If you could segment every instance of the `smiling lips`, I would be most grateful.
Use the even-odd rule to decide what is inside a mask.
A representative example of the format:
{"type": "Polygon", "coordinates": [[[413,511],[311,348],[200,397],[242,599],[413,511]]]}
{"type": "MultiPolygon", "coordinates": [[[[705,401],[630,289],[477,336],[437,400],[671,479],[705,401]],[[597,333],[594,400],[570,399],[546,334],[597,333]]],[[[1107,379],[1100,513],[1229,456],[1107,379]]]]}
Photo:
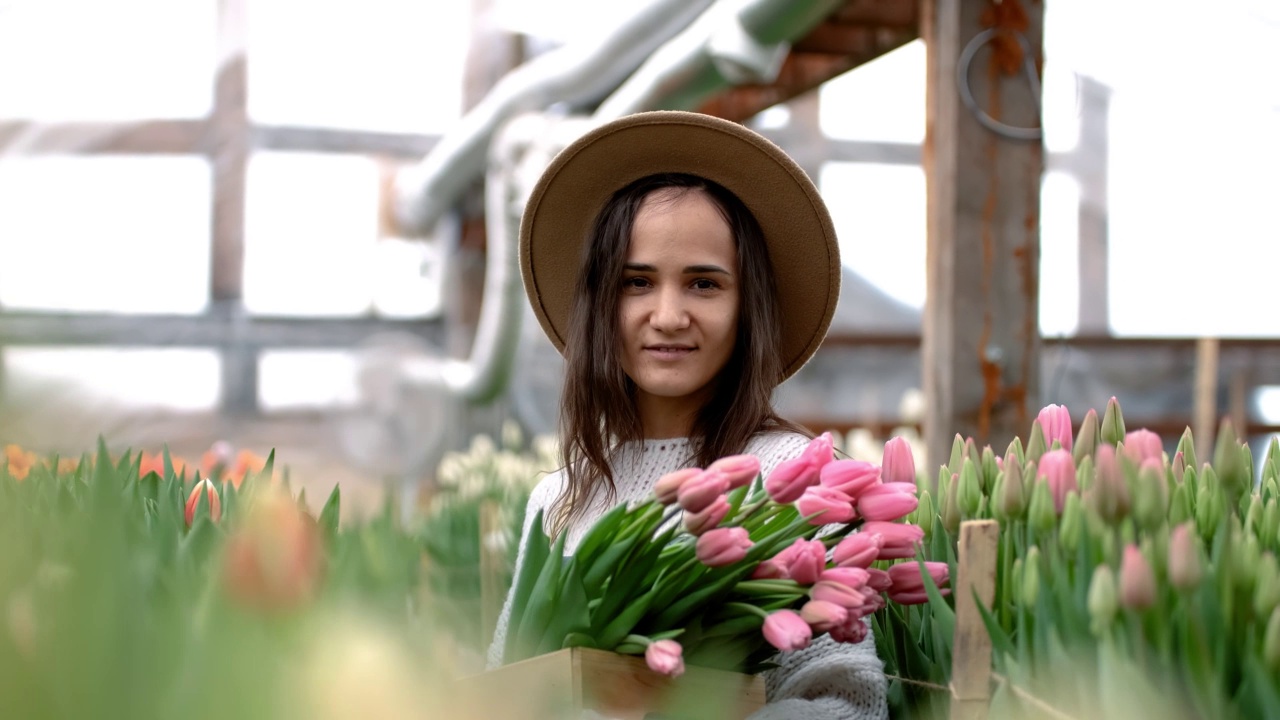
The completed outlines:
{"type": "Polygon", "coordinates": [[[649,345],[644,347],[645,353],[655,359],[663,361],[671,361],[681,359],[686,357],[693,352],[696,348],[691,346],[681,345],[663,344],[661,345],[649,345]]]}

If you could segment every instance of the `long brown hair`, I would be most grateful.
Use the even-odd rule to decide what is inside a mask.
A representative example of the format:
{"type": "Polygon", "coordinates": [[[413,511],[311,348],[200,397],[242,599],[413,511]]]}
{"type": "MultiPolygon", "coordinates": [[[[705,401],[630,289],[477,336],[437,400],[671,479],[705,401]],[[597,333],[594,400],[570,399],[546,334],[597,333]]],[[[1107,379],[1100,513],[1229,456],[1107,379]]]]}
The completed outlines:
{"type": "Polygon", "coordinates": [[[762,230],[746,206],[730,191],[716,183],[693,175],[671,173],[646,176],[617,191],[598,213],[586,240],[571,310],[565,352],[566,370],[560,410],[561,452],[567,480],[555,504],[553,535],[563,531],[585,508],[599,484],[604,486],[610,503],[616,494],[612,465],[622,444],[642,439],[642,429],[634,401],[635,385],[623,370],[620,356],[618,303],[633,224],[644,199],[655,191],[674,187],[678,197],[691,192],[703,192],[711,199],[729,226],[737,248],[740,308],[734,351],[715,381],[713,395],[697,414],[693,424],[690,464],[704,467],[720,457],[741,453],[754,433],[777,428],[812,434],[775,414],[771,396],[783,374],[780,357],[781,320],[773,272],[762,230]]]}

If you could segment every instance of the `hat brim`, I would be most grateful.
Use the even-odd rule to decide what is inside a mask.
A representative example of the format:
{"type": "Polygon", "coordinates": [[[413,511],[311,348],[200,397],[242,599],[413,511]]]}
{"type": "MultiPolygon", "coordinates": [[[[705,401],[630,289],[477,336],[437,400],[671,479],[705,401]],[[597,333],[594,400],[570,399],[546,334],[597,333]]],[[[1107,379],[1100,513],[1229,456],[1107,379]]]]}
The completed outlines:
{"type": "Polygon", "coordinates": [[[655,111],[630,115],[589,131],[558,154],[544,172],[529,198],[521,223],[519,256],[525,289],[537,319],[555,347],[563,354],[573,293],[582,255],[582,246],[599,211],[615,192],[641,177],[659,173],[688,173],[716,182],[734,193],[752,213],[762,229],[774,273],[781,314],[782,381],[797,372],[818,349],[831,323],[838,299],[841,271],[838,245],[831,218],[817,190],[803,170],[775,144],[739,124],[707,115],[678,111],[655,111]]]}

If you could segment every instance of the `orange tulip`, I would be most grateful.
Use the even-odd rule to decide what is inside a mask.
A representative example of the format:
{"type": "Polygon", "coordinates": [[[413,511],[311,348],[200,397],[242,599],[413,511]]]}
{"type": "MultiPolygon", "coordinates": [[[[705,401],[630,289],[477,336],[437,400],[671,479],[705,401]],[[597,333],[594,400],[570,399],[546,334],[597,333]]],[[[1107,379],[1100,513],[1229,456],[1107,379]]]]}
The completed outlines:
{"type": "Polygon", "coordinates": [[[228,595],[243,605],[265,611],[283,611],[298,607],[312,598],[319,588],[325,560],[319,528],[315,520],[282,490],[270,490],[255,498],[246,515],[244,524],[228,539],[223,567],[223,579],[228,595]]]}
{"type": "Polygon", "coordinates": [[[7,464],[9,474],[15,479],[20,481],[25,480],[36,461],[36,454],[24,450],[19,446],[11,444],[5,447],[5,460],[7,464]]]}
{"type": "Polygon", "coordinates": [[[207,495],[210,515],[211,520],[216,523],[221,519],[221,503],[218,491],[210,480],[204,479],[193,488],[185,504],[185,522],[189,528],[193,523],[195,514],[198,507],[202,490],[207,495]]]}

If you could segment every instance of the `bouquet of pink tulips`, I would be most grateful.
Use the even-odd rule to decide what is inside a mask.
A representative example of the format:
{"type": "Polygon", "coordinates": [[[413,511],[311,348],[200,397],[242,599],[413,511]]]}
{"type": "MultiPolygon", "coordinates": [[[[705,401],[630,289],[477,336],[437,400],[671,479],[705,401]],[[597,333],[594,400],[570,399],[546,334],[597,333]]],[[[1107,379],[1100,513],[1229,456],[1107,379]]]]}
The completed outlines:
{"type": "Polygon", "coordinates": [[[825,434],[812,441],[799,457],[782,462],[768,477],[761,477],[759,460],[749,455],[726,457],[703,469],[689,468],[661,477],[647,501],[615,506],[588,531],[574,555],[564,556],[564,535],[552,540],[542,532],[541,518],[535,518],[524,565],[516,579],[505,656],[509,662],[576,645],[644,656],[652,669],[677,676],[686,664],[752,673],[767,669],[778,652],[795,651],[825,633],[838,642],[859,642],[867,635],[864,619],[894,600],[921,602],[927,589],[947,583],[947,566],[916,563],[889,565],[899,559],[914,558],[924,530],[901,520],[918,508],[914,463],[904,439],[888,442],[882,467],[855,459],[834,459],[831,435],[825,434]]]}

